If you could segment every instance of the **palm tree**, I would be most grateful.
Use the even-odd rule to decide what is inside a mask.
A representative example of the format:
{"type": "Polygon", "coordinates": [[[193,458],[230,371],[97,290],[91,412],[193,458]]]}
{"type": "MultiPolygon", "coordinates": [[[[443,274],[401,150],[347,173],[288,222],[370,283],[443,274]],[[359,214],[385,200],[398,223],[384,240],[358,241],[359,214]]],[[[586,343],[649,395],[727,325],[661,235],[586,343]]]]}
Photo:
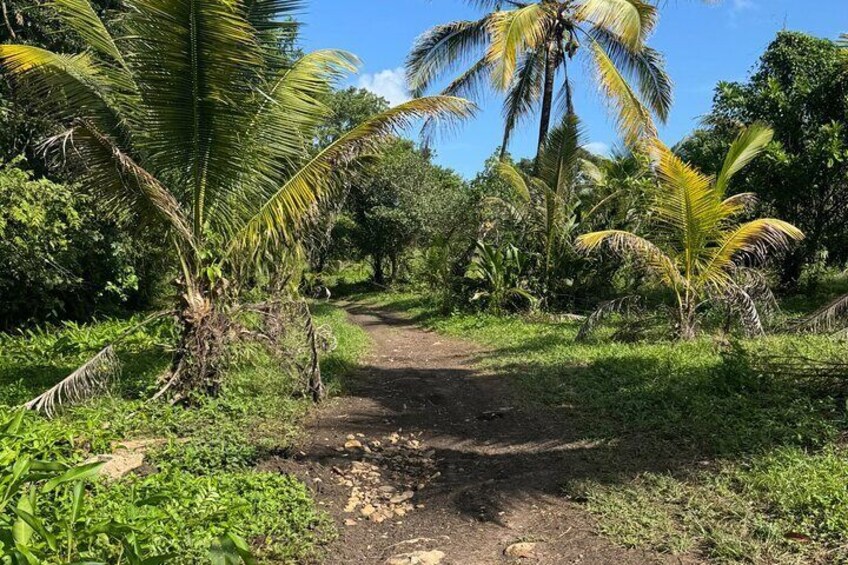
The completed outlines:
{"type": "Polygon", "coordinates": [[[327,110],[321,102],[337,79],[356,68],[356,58],[342,51],[317,51],[290,62],[279,50],[281,34],[292,32],[290,18],[298,0],[128,0],[118,21],[103,23],[87,0],[50,0],[60,23],[78,34],[87,48],[80,54],[60,54],[27,45],[0,45],[0,62],[36,106],[60,122],[64,130],[46,143],[76,168],[81,180],[99,191],[117,213],[166,225],[181,274],[178,314],[183,333],[166,386],[176,391],[217,387],[216,357],[224,302],[262,266],[272,266],[296,251],[318,201],[332,196],[344,169],[412,119],[467,116],[471,105],[456,97],[435,97],[413,100],[374,116],[319,151],[309,151],[327,110]]]}
{"type": "Polygon", "coordinates": [[[642,0],[538,0],[534,2],[475,0],[473,4],[492,11],[477,21],[458,21],[434,27],[419,37],[408,58],[407,72],[410,89],[415,96],[423,95],[443,75],[468,62],[470,66],[443,90],[443,94],[475,97],[487,80],[496,91],[505,92],[504,113],[505,125],[502,152],[506,153],[512,132],[521,121],[540,107],[539,154],[547,137],[553,114],[557,81],[561,83],[559,97],[565,113],[574,114],[572,90],[569,74],[576,57],[582,54],[594,72],[594,77],[614,109],[620,129],[629,144],[655,136],[654,115],[664,122],[672,104],[672,84],[664,69],[664,57],[645,43],[656,23],[657,8],[642,0]],[[501,10],[503,3],[510,9],[501,10]]]}
{"type": "Polygon", "coordinates": [[[732,145],[721,170],[715,178],[706,176],[685,163],[660,143],[656,141],[657,167],[660,183],[659,193],[650,211],[654,226],[651,239],[621,230],[598,231],[578,237],[578,247],[590,253],[605,244],[614,252],[633,256],[646,270],[674,292],[677,304],[677,319],[680,337],[690,339],[696,335],[697,309],[708,299],[729,301],[741,315],[749,332],[762,334],[762,328],[753,299],[738,278],[749,261],[762,259],[770,249],[784,248],[792,240],[802,240],[803,233],[792,225],[777,219],[763,218],[741,223],[737,220],[749,207],[756,197],[749,193],[727,197],[726,192],[731,178],[761,153],[773,137],[773,131],[763,124],[754,124],[742,132],[732,145]]]}

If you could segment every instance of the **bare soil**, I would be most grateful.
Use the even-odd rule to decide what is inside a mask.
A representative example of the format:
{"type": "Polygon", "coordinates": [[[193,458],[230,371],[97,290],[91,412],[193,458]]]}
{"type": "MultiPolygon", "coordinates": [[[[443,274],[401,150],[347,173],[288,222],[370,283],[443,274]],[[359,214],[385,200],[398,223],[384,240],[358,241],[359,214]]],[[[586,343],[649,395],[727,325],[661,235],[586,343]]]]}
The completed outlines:
{"type": "Polygon", "coordinates": [[[562,494],[565,478],[603,476],[611,467],[607,451],[569,437],[568,421],[546,411],[522,407],[512,396],[505,376],[486,374],[474,367],[488,353],[476,345],[422,330],[399,315],[359,304],[346,306],[352,321],[366,329],[374,343],[370,355],[345,382],[348,394],[321,407],[308,424],[305,443],[293,460],[266,461],[266,466],[297,474],[312,487],[319,504],[335,521],[340,535],[326,550],[323,564],[382,564],[395,555],[430,551],[444,553],[442,565],[490,565],[508,563],[637,565],[656,563],[691,563],[695,560],[620,548],[597,534],[595,524],[580,503],[562,494]],[[514,547],[510,552],[524,557],[505,556],[506,549],[519,542],[531,542],[536,545],[514,547]]]}

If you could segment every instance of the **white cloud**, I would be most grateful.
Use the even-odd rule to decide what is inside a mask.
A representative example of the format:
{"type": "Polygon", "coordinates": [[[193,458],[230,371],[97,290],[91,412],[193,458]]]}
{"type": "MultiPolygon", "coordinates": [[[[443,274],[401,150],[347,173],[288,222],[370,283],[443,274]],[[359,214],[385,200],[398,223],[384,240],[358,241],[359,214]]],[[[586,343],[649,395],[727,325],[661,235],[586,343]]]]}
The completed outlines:
{"type": "Polygon", "coordinates": [[[730,3],[729,10],[729,22],[731,27],[737,27],[742,19],[746,17],[751,17],[745,15],[759,10],[759,6],[755,0],[734,0],[730,3]]]}
{"type": "Polygon", "coordinates": [[[732,12],[739,12],[749,10],[754,8],[757,6],[753,0],[733,0],[732,7],[732,12]]]}
{"type": "Polygon", "coordinates": [[[583,147],[585,150],[593,154],[606,157],[610,155],[612,150],[610,146],[603,142],[593,142],[583,145],[583,147]]]}
{"type": "Polygon", "coordinates": [[[388,69],[372,74],[364,74],[359,77],[358,82],[358,87],[363,88],[383,97],[393,106],[408,101],[410,98],[406,88],[405,73],[403,68],[400,67],[395,69],[388,69]]]}

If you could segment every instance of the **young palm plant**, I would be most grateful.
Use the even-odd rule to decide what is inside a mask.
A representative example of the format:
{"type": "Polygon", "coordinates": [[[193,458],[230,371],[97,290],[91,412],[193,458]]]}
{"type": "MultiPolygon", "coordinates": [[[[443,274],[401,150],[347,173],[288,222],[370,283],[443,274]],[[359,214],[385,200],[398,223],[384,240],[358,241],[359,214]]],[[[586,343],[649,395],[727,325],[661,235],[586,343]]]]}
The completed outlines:
{"type": "Polygon", "coordinates": [[[317,129],[329,111],[320,102],[338,78],[355,69],[356,58],[342,51],[325,50],[291,61],[279,49],[281,35],[291,32],[290,18],[299,0],[128,0],[118,21],[103,23],[87,0],[48,0],[63,25],[77,33],[87,47],[81,54],[58,54],[28,45],[0,45],[0,63],[39,110],[50,114],[65,129],[45,144],[76,169],[81,181],[100,191],[116,213],[165,225],[180,269],[178,314],[182,335],[166,385],[176,394],[218,387],[217,365],[227,304],[232,304],[240,287],[265,267],[273,268],[285,256],[294,255],[319,200],[333,197],[345,169],[395,131],[417,118],[454,118],[468,115],[472,107],[462,99],[444,96],[412,100],[373,117],[319,151],[311,151],[317,129]]]}
{"type": "Polygon", "coordinates": [[[537,305],[537,300],[526,288],[525,277],[530,257],[513,245],[509,244],[497,247],[482,241],[478,241],[475,253],[466,274],[469,279],[480,281],[486,286],[486,290],[478,290],[472,298],[472,301],[487,299],[488,309],[492,314],[501,314],[512,299],[524,300],[533,308],[537,305]]]}
{"type": "Polygon", "coordinates": [[[552,277],[563,274],[562,266],[574,255],[574,240],[579,228],[610,200],[616,198],[615,194],[609,195],[590,208],[583,206],[591,195],[594,183],[599,174],[598,168],[584,157],[581,130],[576,116],[566,116],[558,127],[550,132],[539,157],[535,175],[527,175],[505,160],[497,166],[501,177],[511,185],[519,200],[518,206],[500,199],[496,202],[508,209],[521,225],[528,240],[534,243],[540,258],[542,293],[546,298],[555,282],[552,277]]]}
{"type": "Polygon", "coordinates": [[[654,229],[650,239],[625,231],[611,230],[589,233],[578,238],[578,246],[589,253],[606,244],[613,252],[631,256],[663,285],[671,289],[676,297],[678,331],[681,338],[690,339],[696,335],[698,309],[708,300],[728,301],[740,315],[748,333],[761,334],[763,330],[754,300],[740,279],[750,262],[763,259],[769,250],[786,247],[790,241],[803,239],[802,232],[789,223],[776,219],[762,218],[740,223],[739,216],[748,210],[755,197],[748,193],[727,197],[726,193],[730,179],[761,153],[773,136],[772,130],[762,124],[754,124],[742,132],[731,147],[721,170],[715,178],[706,176],[685,163],[660,143],[656,142],[657,168],[660,184],[659,192],[650,211],[654,229]]]}
{"type": "Polygon", "coordinates": [[[434,27],[419,37],[407,60],[408,82],[414,95],[420,95],[430,89],[437,80],[455,68],[470,62],[471,66],[445,88],[442,94],[475,97],[487,80],[495,90],[505,93],[504,109],[505,127],[502,151],[506,152],[511,135],[518,124],[536,110],[540,110],[539,153],[547,137],[554,109],[557,83],[561,84],[558,96],[566,114],[574,114],[572,87],[569,76],[578,55],[584,56],[598,84],[608,99],[626,140],[632,144],[655,135],[654,115],[664,122],[672,104],[672,84],[664,69],[664,60],[660,53],[645,44],[656,24],[657,12],[654,6],[643,0],[538,0],[534,2],[504,2],[497,0],[473,0],[473,4],[491,11],[477,21],[458,21],[434,27]],[[510,9],[500,9],[505,3],[510,9]]]}

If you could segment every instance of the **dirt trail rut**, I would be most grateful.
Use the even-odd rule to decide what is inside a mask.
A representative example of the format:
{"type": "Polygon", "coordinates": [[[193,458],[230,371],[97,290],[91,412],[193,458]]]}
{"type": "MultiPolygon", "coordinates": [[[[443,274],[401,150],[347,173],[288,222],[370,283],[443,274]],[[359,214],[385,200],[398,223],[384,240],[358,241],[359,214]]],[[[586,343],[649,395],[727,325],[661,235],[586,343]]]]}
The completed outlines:
{"type": "Polygon", "coordinates": [[[580,506],[562,496],[562,482],[572,466],[582,466],[584,474],[604,461],[593,462],[591,446],[568,441],[563,425],[546,414],[512,406],[505,378],[476,371],[474,363],[487,353],[477,346],[422,330],[396,314],[356,304],[346,306],[352,321],[365,328],[374,342],[370,355],[347,381],[351,393],[322,407],[309,424],[306,435],[310,440],[288,470],[304,478],[313,489],[320,505],[335,519],[340,535],[328,548],[323,564],[393,564],[491,565],[505,563],[584,564],[612,564],[681,563],[677,558],[619,548],[595,534],[595,526],[580,506]]]}

